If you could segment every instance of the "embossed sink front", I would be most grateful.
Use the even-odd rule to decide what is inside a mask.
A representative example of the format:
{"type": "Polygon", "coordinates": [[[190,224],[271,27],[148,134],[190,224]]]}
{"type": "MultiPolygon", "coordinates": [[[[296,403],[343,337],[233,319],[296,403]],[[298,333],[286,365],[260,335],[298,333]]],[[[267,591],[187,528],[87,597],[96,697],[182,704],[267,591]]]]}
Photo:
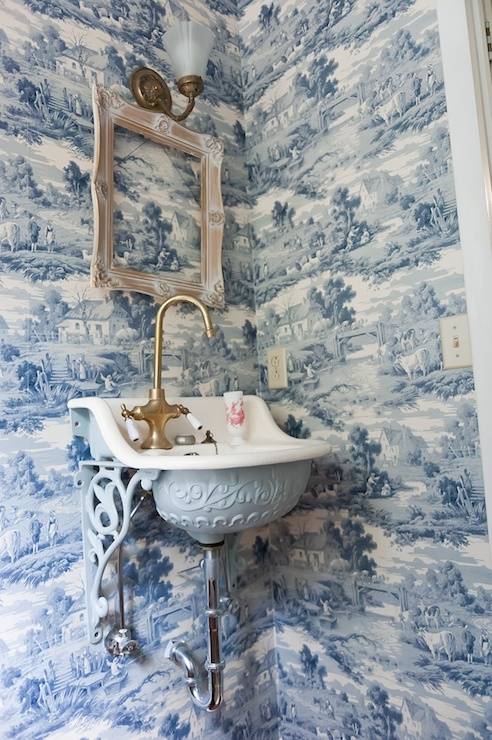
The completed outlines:
{"type": "MultiPolygon", "coordinates": [[[[225,534],[268,523],[282,516],[294,507],[305,489],[309,477],[311,460],[329,452],[328,444],[320,440],[298,440],[287,435],[278,428],[263,400],[255,396],[246,396],[247,435],[242,445],[232,445],[226,427],[223,398],[179,398],[212,432],[218,445],[201,444],[164,450],[142,450],[128,439],[120,411],[120,404],[125,403],[129,407],[141,403],[142,399],[112,399],[90,398],[74,399],[69,403],[74,434],[87,438],[93,459],[113,460],[133,469],[160,471],[152,487],[157,510],[163,518],[188,532],[202,543],[220,542],[225,534]]],[[[190,432],[189,423],[182,417],[169,423],[167,429],[171,440],[177,434],[190,432]]]]}

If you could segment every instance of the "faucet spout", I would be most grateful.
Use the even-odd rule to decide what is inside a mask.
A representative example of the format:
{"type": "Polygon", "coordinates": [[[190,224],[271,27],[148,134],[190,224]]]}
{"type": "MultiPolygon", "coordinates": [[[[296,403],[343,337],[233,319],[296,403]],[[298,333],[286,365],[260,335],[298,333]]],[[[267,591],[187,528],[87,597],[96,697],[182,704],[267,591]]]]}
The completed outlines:
{"type": "Polygon", "coordinates": [[[180,302],[188,302],[197,307],[201,312],[205,328],[205,333],[209,339],[214,337],[215,332],[208,309],[200,300],[194,297],[183,294],[180,294],[169,298],[162,303],[158,310],[156,318],[155,337],[154,377],[153,390],[158,391],[162,390],[162,362],[163,340],[163,325],[164,317],[169,307],[180,302]]]}
{"type": "MultiPolygon", "coordinates": [[[[191,296],[180,294],[167,299],[158,309],[156,317],[155,342],[154,373],[153,387],[149,390],[149,400],[144,406],[137,406],[130,410],[123,406],[122,415],[125,420],[145,421],[149,428],[148,433],[141,445],[142,449],[171,449],[172,445],[166,436],[165,430],[168,422],[179,417],[184,414],[191,417],[189,410],[180,404],[169,404],[166,399],[165,392],[162,385],[163,322],[165,313],[170,306],[182,302],[187,302],[196,306],[201,311],[207,337],[212,338],[215,333],[208,310],[201,301],[191,296]]],[[[135,429],[136,436],[131,435],[134,442],[138,437],[138,433],[135,429]]],[[[193,424],[193,419],[191,418],[189,422],[193,424]]]]}

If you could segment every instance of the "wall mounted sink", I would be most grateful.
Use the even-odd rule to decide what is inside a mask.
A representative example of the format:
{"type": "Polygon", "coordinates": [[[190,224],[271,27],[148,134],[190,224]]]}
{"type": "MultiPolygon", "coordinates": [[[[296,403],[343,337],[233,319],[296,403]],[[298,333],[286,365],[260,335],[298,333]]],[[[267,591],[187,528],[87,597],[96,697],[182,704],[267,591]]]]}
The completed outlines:
{"type": "MultiPolygon", "coordinates": [[[[129,441],[120,411],[121,402],[130,407],[142,403],[142,399],[105,399],[94,397],[72,399],[69,403],[73,434],[87,438],[93,460],[113,462],[131,469],[152,472],[152,490],[159,514],[167,521],[185,530],[204,545],[223,541],[224,535],[268,523],[282,516],[294,507],[305,489],[309,477],[311,460],[329,452],[328,444],[319,440],[298,440],[287,435],[278,428],[263,400],[255,396],[246,396],[244,400],[247,420],[247,433],[243,444],[233,445],[227,431],[222,397],[188,398],[179,399],[204,423],[204,429],[211,429],[218,446],[197,444],[165,450],[140,450],[138,442],[129,441]]],[[[193,431],[185,418],[181,417],[168,423],[167,432],[171,440],[178,434],[193,431]]],[[[147,425],[140,421],[143,438],[147,425]]]]}

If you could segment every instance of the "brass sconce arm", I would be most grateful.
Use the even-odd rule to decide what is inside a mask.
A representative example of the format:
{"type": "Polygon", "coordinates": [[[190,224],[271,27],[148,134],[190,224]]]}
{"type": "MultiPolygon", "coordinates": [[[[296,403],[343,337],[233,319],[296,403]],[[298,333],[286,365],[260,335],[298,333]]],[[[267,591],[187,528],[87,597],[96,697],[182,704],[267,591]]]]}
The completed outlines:
{"type": "Polygon", "coordinates": [[[172,113],[173,102],[170,90],[164,79],[155,71],[149,68],[143,67],[133,73],[131,79],[131,87],[135,100],[141,107],[151,110],[160,110],[176,122],[184,121],[194,109],[196,97],[203,91],[203,79],[197,75],[187,75],[180,78],[177,82],[178,89],[188,100],[185,110],[179,114],[172,113]]]}

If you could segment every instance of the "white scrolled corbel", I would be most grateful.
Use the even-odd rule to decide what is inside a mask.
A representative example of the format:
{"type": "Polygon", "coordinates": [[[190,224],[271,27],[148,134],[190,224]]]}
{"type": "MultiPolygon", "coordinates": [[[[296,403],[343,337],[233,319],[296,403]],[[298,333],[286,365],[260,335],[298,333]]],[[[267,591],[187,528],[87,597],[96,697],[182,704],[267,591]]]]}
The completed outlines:
{"type": "Polygon", "coordinates": [[[125,538],[130,524],[133,497],[139,487],[149,492],[160,471],[154,470],[137,470],[126,485],[121,478],[125,467],[119,463],[108,461],[83,461],[75,478],[75,484],[82,492],[82,524],[89,640],[93,643],[99,642],[103,635],[101,620],[107,615],[109,607],[107,598],[101,593],[101,585],[105,569],[111,557],[125,538]]]}

